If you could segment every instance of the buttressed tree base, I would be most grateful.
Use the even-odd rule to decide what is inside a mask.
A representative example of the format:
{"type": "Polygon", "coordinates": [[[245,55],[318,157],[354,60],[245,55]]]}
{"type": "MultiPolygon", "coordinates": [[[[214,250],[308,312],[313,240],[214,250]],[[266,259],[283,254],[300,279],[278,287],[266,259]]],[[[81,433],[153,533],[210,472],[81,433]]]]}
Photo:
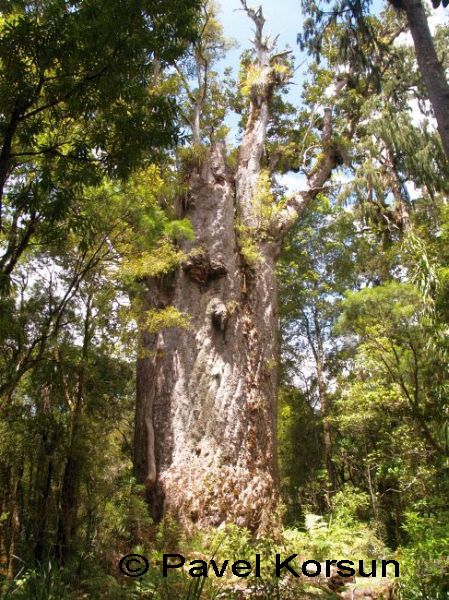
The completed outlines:
{"type": "MultiPolygon", "coordinates": [[[[190,317],[190,327],[156,333],[142,332],[141,350],[137,368],[137,397],[135,459],[138,479],[145,484],[153,518],[174,513],[187,528],[233,523],[255,530],[263,530],[269,526],[277,505],[278,487],[276,468],[276,409],[278,338],[278,323],[275,266],[284,236],[307,204],[321,189],[338,161],[331,143],[323,144],[323,154],[308,179],[308,189],[285,203],[276,203],[263,180],[268,176],[263,158],[273,94],[289,80],[290,72],[286,63],[287,52],[276,53],[274,45],[263,33],[265,20],[261,10],[249,9],[244,1],[242,6],[255,25],[254,58],[247,75],[249,111],[236,165],[229,167],[224,142],[216,141],[203,148],[199,159],[190,169],[187,194],[179,210],[193,222],[195,241],[180,244],[187,258],[173,274],[148,281],[148,290],[143,300],[143,311],[163,310],[169,306],[190,317]]],[[[331,138],[331,108],[324,111],[323,142],[331,138]]]]}

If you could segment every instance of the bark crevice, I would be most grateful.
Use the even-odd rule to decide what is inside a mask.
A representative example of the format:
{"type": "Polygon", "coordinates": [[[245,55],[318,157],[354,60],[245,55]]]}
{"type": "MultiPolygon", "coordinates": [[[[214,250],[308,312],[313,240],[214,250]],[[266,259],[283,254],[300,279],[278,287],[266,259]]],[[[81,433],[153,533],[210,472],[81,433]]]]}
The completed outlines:
{"type": "MultiPolygon", "coordinates": [[[[138,364],[135,458],[138,479],[151,484],[147,488],[153,516],[171,513],[177,516],[186,529],[233,523],[259,531],[272,525],[278,500],[278,483],[276,445],[278,326],[276,262],[285,228],[285,217],[289,223],[301,212],[293,205],[295,214],[281,215],[279,223],[269,233],[258,212],[253,198],[260,178],[273,92],[288,79],[288,72],[277,69],[286,53],[273,54],[275,44],[263,35],[264,14],[241,4],[255,24],[255,68],[258,74],[249,95],[249,115],[234,174],[229,171],[224,143],[213,143],[204,152],[205,159],[188,176],[188,201],[184,207],[195,231],[195,240],[180,243],[186,258],[173,275],[172,294],[162,299],[190,317],[190,329],[166,329],[153,336],[142,334],[143,355],[138,364]],[[246,243],[253,250],[252,261],[241,247],[246,243]]],[[[339,160],[329,143],[323,159],[310,179],[309,200],[323,185],[339,160]]],[[[144,310],[149,310],[158,299],[150,288],[143,298],[144,310]]],[[[331,142],[332,125],[330,112],[326,112],[324,135],[331,142]]]]}

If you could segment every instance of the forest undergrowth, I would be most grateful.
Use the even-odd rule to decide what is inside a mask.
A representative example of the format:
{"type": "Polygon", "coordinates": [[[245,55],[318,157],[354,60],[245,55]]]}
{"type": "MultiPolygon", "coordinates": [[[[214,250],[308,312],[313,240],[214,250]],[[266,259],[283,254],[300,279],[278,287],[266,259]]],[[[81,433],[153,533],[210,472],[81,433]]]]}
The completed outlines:
{"type": "Polygon", "coordinates": [[[299,48],[309,56],[298,86],[294,52],[266,34],[264,13],[241,0],[238,18],[247,18],[255,34],[236,68],[221,69],[235,41],[227,39],[213,0],[14,0],[0,3],[0,594],[1,600],[244,600],[331,600],[449,600],[449,183],[448,24],[433,27],[432,9],[420,0],[395,0],[378,7],[367,0],[304,1],[297,15],[299,48]],[[272,569],[277,554],[303,561],[397,561],[399,577],[390,564],[388,576],[342,581],[342,575],[297,578],[285,568],[279,578],[272,569]],[[229,562],[223,576],[191,577],[188,561],[229,562]],[[121,560],[132,553],[148,559],[149,571],[140,578],[120,571],[121,560]],[[234,560],[252,563],[261,556],[261,576],[236,577],[229,569],[234,560]],[[163,553],[185,555],[187,565],[162,576],[163,553]]]}

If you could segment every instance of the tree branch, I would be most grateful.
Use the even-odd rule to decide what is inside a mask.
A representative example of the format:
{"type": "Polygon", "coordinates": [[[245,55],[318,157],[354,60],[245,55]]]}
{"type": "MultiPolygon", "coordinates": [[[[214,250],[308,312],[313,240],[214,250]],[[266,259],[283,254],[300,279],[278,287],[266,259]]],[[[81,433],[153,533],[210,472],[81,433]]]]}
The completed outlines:
{"type": "Polygon", "coordinates": [[[243,8],[254,23],[256,27],[255,37],[253,43],[258,57],[252,66],[255,76],[251,82],[249,116],[240,148],[238,166],[236,177],[236,187],[237,205],[240,218],[245,226],[254,227],[258,226],[257,216],[255,215],[252,201],[261,170],[261,160],[264,152],[268,125],[270,117],[270,107],[274,90],[284,85],[290,76],[289,70],[284,74],[280,74],[276,69],[283,53],[272,56],[271,53],[274,49],[275,42],[270,44],[269,38],[263,35],[263,29],[265,22],[261,6],[257,10],[248,7],[246,0],[241,0],[243,8]]]}
{"type": "MultiPolygon", "coordinates": [[[[340,164],[340,157],[337,148],[332,144],[333,130],[332,108],[328,106],[324,110],[321,144],[322,151],[314,166],[308,176],[307,189],[296,193],[289,200],[284,208],[277,213],[270,228],[270,232],[274,237],[281,238],[289,231],[304,212],[307,207],[310,203],[319,193],[325,189],[325,185],[330,178],[334,169],[340,164]]],[[[338,79],[335,87],[334,100],[333,104],[340,93],[348,82],[348,76],[338,79]]]]}

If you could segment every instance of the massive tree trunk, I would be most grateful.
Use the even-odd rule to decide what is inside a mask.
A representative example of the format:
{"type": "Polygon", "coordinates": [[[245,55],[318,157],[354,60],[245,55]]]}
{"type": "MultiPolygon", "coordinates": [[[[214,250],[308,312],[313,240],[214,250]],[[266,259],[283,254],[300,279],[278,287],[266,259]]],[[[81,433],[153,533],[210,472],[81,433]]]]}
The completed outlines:
{"type": "MultiPolygon", "coordinates": [[[[259,76],[251,91],[249,117],[240,150],[237,169],[228,169],[224,144],[216,143],[210,146],[201,166],[193,169],[190,175],[188,201],[183,203],[185,214],[192,222],[196,236],[195,241],[182,244],[187,258],[173,275],[148,283],[143,310],[153,310],[173,306],[192,317],[190,329],[167,329],[156,334],[143,332],[137,368],[137,400],[135,442],[135,466],[138,479],[145,484],[153,515],[156,519],[167,513],[175,514],[186,527],[216,526],[229,521],[258,531],[269,525],[277,504],[276,407],[278,337],[277,297],[275,267],[283,233],[290,227],[308,200],[318,192],[336,164],[331,144],[327,144],[319,165],[309,180],[309,189],[282,208],[274,206],[270,218],[262,214],[255,199],[258,193],[271,98],[275,87],[283,83],[278,66],[283,54],[273,55],[267,39],[262,37],[263,15],[244,6],[256,25],[257,68],[259,76]]],[[[330,136],[330,111],[325,111],[324,136],[330,136]]]]}
{"type": "MultiPolygon", "coordinates": [[[[156,518],[167,510],[177,512],[183,520],[217,525],[226,520],[257,528],[274,509],[276,498],[275,408],[277,332],[276,286],[274,272],[275,244],[268,242],[260,246],[261,258],[251,269],[240,256],[236,228],[235,204],[236,196],[232,176],[226,171],[224,148],[214,147],[210,152],[201,171],[192,177],[189,215],[196,233],[195,247],[199,250],[191,255],[167,287],[164,300],[157,307],[172,305],[192,317],[189,330],[168,330],[153,336],[145,335],[145,355],[138,360],[139,413],[136,428],[136,453],[139,476],[146,481],[156,518]],[[154,458],[150,449],[154,438],[154,458]]],[[[149,290],[146,309],[154,308],[154,292],[149,290]]]]}

